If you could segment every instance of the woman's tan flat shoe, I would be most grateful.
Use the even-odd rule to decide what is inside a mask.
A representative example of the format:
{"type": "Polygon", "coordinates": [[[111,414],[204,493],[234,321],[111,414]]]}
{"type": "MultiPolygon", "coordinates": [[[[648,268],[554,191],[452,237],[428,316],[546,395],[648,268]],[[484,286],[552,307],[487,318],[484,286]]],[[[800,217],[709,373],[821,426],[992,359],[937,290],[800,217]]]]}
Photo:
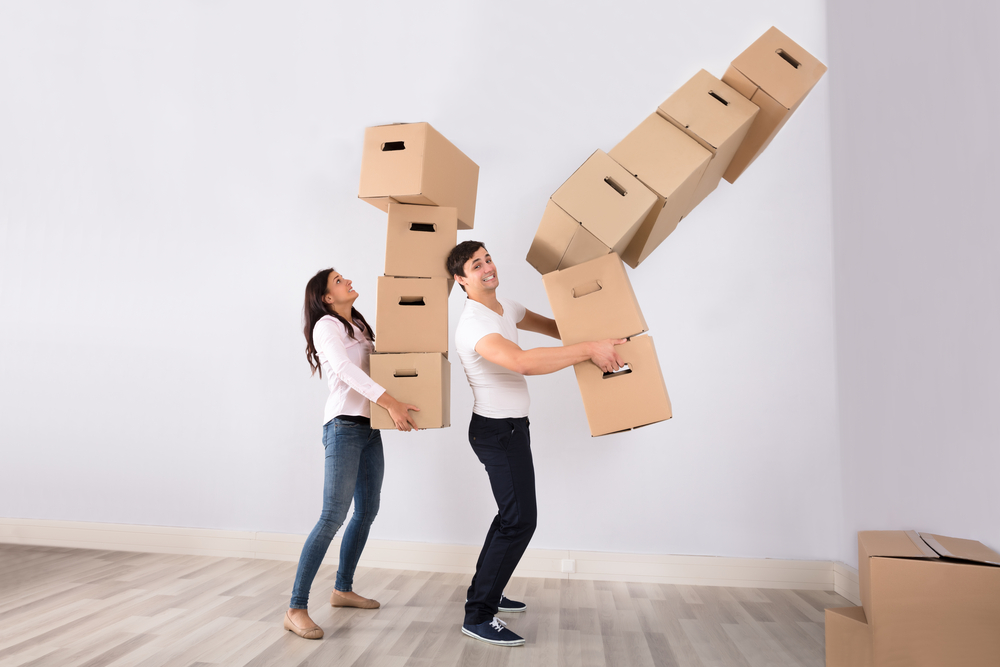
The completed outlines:
{"type": "Polygon", "coordinates": [[[351,607],[365,609],[374,609],[380,607],[380,603],[376,600],[364,598],[354,593],[349,593],[350,597],[335,589],[331,595],[331,605],[335,607],[351,607]]]}
{"type": "Polygon", "coordinates": [[[303,628],[296,625],[291,619],[287,610],[284,620],[284,628],[303,638],[310,639],[320,639],[323,637],[324,633],[321,627],[315,625],[310,628],[303,628]]]}

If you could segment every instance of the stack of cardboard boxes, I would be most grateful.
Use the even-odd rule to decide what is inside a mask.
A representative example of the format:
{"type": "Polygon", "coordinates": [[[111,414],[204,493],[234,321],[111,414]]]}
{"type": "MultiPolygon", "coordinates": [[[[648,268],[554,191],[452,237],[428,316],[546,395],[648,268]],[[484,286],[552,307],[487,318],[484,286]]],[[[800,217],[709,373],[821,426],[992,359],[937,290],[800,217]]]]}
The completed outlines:
{"type": "MultiPolygon", "coordinates": [[[[542,274],[552,309],[565,344],[597,338],[628,337],[647,331],[622,263],[637,268],[697,205],[715,189],[722,178],[732,183],[759,155],[826,71],[827,67],[774,27],[769,30],[734,61],[721,81],[702,69],[607,153],[598,150],[550,197],[526,260],[542,274]]],[[[575,368],[593,436],[620,431],[671,418],[671,407],[650,337],[643,336],[617,348],[629,364],[624,374],[602,374],[589,362],[575,368]]]]}
{"type": "MultiPolygon", "coordinates": [[[[371,377],[399,401],[420,406],[420,412],[411,413],[418,428],[450,427],[450,363],[448,359],[448,298],[454,282],[445,267],[446,257],[457,241],[457,229],[473,229],[479,167],[426,122],[370,127],[365,134],[359,197],[388,212],[385,275],[378,279],[377,293],[375,354],[371,356],[371,377]]],[[[387,410],[372,403],[372,427],[379,429],[395,428],[387,410]]]]}
{"type": "Polygon", "coordinates": [[[865,531],[858,532],[860,607],[826,609],[825,615],[826,667],[941,667],[947,665],[983,667],[1000,665],[1000,554],[973,540],[953,538],[912,531],[865,531]]]}

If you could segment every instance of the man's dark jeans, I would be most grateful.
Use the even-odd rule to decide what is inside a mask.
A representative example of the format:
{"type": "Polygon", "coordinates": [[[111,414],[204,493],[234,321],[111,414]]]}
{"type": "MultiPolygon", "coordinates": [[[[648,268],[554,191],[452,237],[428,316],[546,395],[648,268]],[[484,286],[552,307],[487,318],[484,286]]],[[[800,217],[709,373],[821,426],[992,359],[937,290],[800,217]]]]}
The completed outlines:
{"type": "Polygon", "coordinates": [[[473,414],[469,429],[470,444],[486,469],[498,507],[498,512],[490,527],[477,563],[476,570],[467,594],[465,625],[476,624],[491,620],[497,609],[504,588],[528,545],[536,526],[537,514],[533,462],[530,447],[529,420],[525,418],[494,419],[473,414]]]}

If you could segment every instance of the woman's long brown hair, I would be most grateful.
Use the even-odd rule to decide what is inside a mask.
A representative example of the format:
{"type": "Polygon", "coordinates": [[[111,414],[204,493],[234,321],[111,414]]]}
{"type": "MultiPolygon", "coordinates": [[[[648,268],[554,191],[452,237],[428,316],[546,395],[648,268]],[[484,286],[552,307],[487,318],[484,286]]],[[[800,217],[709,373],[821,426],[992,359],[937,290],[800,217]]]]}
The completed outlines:
{"type": "MultiPolygon", "coordinates": [[[[349,337],[355,339],[354,327],[332,308],[328,307],[323,301],[323,297],[327,292],[328,275],[335,270],[331,268],[320,271],[308,281],[305,291],[305,299],[303,311],[304,327],[303,332],[307,341],[306,350],[306,356],[313,374],[318,373],[322,378],[322,372],[320,360],[314,344],[313,330],[317,322],[324,316],[329,315],[340,321],[344,326],[349,337]]],[[[368,339],[374,342],[374,332],[361,313],[352,306],[351,316],[355,323],[360,324],[363,332],[368,339]]]]}

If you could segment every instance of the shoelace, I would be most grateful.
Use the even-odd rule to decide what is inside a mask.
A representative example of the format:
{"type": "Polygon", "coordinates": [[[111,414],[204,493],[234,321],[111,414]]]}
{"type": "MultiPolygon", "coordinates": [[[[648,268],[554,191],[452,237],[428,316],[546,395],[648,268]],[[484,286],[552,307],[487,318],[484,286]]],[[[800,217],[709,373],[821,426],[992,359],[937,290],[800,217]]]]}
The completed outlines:
{"type": "Polygon", "coordinates": [[[492,621],[489,626],[499,632],[507,625],[504,621],[494,616],[492,621]]]}

